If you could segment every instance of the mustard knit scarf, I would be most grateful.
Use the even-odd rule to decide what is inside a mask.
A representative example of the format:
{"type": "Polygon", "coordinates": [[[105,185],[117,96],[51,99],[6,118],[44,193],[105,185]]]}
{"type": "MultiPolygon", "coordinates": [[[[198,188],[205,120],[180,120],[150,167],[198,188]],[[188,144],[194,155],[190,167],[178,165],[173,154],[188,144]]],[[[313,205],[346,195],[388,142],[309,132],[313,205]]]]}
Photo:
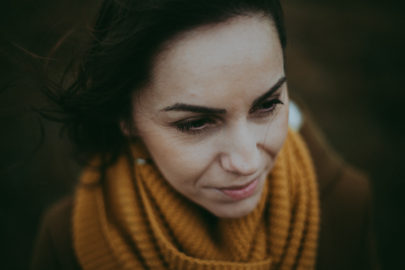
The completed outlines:
{"type": "Polygon", "coordinates": [[[76,193],[73,223],[74,250],[83,269],[176,269],[219,269],[223,270],[244,269],[314,269],[317,244],[319,217],[319,206],[315,175],[308,151],[299,135],[290,131],[287,139],[268,178],[259,204],[251,213],[244,217],[236,219],[219,219],[181,196],[167,184],[153,164],[131,164],[130,159],[123,157],[113,166],[107,170],[103,184],[100,181],[100,173],[94,169],[85,169],[76,193]]]}

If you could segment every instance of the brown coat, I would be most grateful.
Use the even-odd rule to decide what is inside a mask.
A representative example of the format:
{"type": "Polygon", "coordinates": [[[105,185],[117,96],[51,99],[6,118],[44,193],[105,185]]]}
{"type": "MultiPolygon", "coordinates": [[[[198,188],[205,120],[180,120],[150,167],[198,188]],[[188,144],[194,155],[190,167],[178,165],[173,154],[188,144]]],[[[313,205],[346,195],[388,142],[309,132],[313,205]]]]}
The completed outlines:
{"type": "MultiPolygon", "coordinates": [[[[366,177],[340,159],[327,144],[321,134],[308,118],[300,130],[313,158],[319,183],[321,210],[321,226],[317,262],[317,269],[339,270],[344,269],[378,269],[375,250],[370,212],[371,208],[371,194],[369,184],[366,177]]],[[[75,256],[72,244],[72,230],[71,226],[72,208],[72,199],[70,197],[60,201],[48,210],[44,217],[33,255],[32,269],[81,269],[75,256]]]]}

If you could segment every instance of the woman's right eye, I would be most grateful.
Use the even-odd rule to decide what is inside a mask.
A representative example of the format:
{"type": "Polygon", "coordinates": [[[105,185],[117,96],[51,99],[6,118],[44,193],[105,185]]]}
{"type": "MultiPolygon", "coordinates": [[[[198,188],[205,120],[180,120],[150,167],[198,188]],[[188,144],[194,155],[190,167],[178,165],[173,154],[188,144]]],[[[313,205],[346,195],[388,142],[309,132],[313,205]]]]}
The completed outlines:
{"type": "Polygon", "coordinates": [[[215,124],[215,120],[210,118],[198,118],[196,119],[190,119],[179,121],[175,123],[174,124],[177,129],[182,132],[187,133],[193,133],[191,134],[199,133],[205,131],[215,124]]]}

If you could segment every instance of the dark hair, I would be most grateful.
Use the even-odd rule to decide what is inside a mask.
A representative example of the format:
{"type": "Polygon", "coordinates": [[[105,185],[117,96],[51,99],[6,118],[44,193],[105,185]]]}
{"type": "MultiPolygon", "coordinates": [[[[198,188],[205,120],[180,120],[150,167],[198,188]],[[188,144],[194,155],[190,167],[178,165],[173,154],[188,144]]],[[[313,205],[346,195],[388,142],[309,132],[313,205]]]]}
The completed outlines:
{"type": "Polygon", "coordinates": [[[186,31],[202,25],[219,23],[236,16],[264,15],[271,18],[277,30],[282,48],[286,47],[286,39],[281,9],[279,0],[105,0],[102,4],[92,34],[92,39],[89,47],[82,57],[73,74],[73,81],[59,93],[53,90],[47,92],[52,101],[58,106],[58,112],[64,116],[58,119],[63,122],[69,137],[76,146],[78,153],[87,160],[98,153],[112,161],[126,148],[127,140],[120,130],[119,123],[122,120],[130,122],[131,114],[131,96],[134,91],[142,87],[148,80],[154,57],[166,42],[173,40],[176,36],[186,31]]]}

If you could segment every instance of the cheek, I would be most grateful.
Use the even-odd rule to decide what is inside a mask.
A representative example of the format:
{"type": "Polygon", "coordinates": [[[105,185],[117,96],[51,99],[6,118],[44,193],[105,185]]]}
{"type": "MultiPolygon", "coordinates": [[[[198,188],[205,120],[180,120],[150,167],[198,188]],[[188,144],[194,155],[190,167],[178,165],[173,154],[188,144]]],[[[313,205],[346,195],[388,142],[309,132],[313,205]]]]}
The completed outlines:
{"type": "Polygon", "coordinates": [[[288,130],[288,102],[286,102],[279,111],[276,118],[272,121],[270,125],[266,127],[265,134],[262,141],[263,142],[263,146],[267,152],[269,152],[274,158],[281,149],[287,136],[288,130]]]}
{"type": "Polygon", "coordinates": [[[211,162],[211,154],[208,148],[201,145],[182,142],[177,138],[172,138],[166,134],[166,136],[158,135],[156,132],[155,135],[151,134],[144,136],[144,142],[158,168],[164,177],[174,186],[184,185],[183,187],[194,185],[209,166],[211,162]]]}

